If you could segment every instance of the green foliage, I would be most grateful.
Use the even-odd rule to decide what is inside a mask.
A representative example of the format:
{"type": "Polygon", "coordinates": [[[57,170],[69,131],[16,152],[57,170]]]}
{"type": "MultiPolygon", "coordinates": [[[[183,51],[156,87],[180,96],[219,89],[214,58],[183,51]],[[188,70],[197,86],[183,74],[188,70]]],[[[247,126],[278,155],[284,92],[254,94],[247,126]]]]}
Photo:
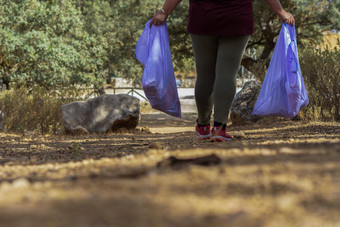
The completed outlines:
{"type": "Polygon", "coordinates": [[[335,29],[340,30],[340,1],[338,0],[332,0],[332,3],[329,8],[328,13],[330,15],[331,15],[329,19],[333,25],[331,28],[335,29]]]}
{"type": "Polygon", "coordinates": [[[39,87],[35,86],[30,89],[24,87],[11,89],[0,93],[0,105],[5,115],[5,122],[4,120],[5,129],[12,132],[19,132],[32,131],[44,134],[49,133],[53,134],[62,128],[61,121],[61,111],[60,109],[61,105],[69,103],[77,100],[81,100],[89,95],[87,90],[71,88],[65,88],[59,91],[50,91],[43,87],[39,87]]]}
{"type": "MultiPolygon", "coordinates": [[[[139,82],[143,71],[143,67],[135,58],[135,47],[147,21],[152,18],[155,12],[161,8],[164,2],[163,0],[149,0],[141,1],[131,0],[101,1],[83,1],[78,5],[83,8],[82,12],[84,16],[84,23],[87,31],[91,34],[103,37],[107,43],[106,50],[108,57],[105,66],[107,67],[109,76],[117,76],[127,78],[139,82]]],[[[193,70],[194,64],[190,38],[186,30],[186,22],[188,15],[188,1],[183,1],[168,19],[168,26],[170,38],[170,44],[174,65],[175,71],[186,72],[193,70]]]]}
{"type": "Polygon", "coordinates": [[[195,70],[195,61],[193,55],[191,40],[189,35],[187,31],[187,25],[189,6],[189,1],[182,1],[180,5],[176,9],[168,19],[168,27],[170,39],[170,45],[171,51],[173,58],[174,67],[175,71],[180,72],[184,74],[188,74],[190,72],[195,70]]]}
{"type": "Polygon", "coordinates": [[[304,78],[310,101],[308,108],[305,111],[309,117],[314,118],[320,117],[324,119],[331,119],[340,120],[340,52],[338,48],[331,50],[328,49],[324,50],[314,50],[311,48],[307,48],[300,52],[300,62],[302,73],[304,78]]]}
{"type": "Polygon", "coordinates": [[[0,4],[0,38],[1,42],[0,51],[0,75],[6,81],[14,82],[17,84],[25,84],[29,86],[38,85],[46,87],[61,87],[70,84],[100,84],[104,68],[104,63],[106,56],[104,48],[106,44],[100,37],[91,36],[84,29],[81,14],[73,5],[71,1],[62,1],[63,5],[51,5],[45,2],[41,2],[37,0],[25,0],[21,1],[3,0],[0,4]]]}
{"type": "MultiPolygon", "coordinates": [[[[332,29],[340,29],[339,24],[340,17],[339,13],[336,13],[336,5],[340,5],[335,1],[331,2],[328,0],[286,0],[281,2],[283,8],[292,13],[296,21],[295,25],[299,44],[300,47],[311,44],[316,44],[322,40],[322,32],[332,29]]],[[[263,0],[254,0],[255,33],[252,36],[247,47],[255,47],[261,50],[258,56],[262,59],[269,59],[274,47],[281,28],[282,22],[263,0]]]]}
{"type": "MultiPolygon", "coordinates": [[[[109,83],[111,77],[119,76],[139,82],[143,69],[134,56],[135,47],[147,21],[163,6],[164,0],[62,0],[2,0],[0,4],[0,66],[0,76],[6,82],[10,81],[30,86],[37,85],[48,87],[60,87],[70,84],[93,84],[96,88],[106,79],[109,83]]],[[[296,20],[296,24],[299,46],[314,44],[321,40],[323,30],[339,29],[340,14],[339,9],[339,1],[319,0],[285,0],[281,2],[285,9],[293,13],[296,20]]],[[[171,49],[175,71],[186,75],[194,70],[194,61],[190,39],[186,30],[188,15],[189,1],[182,1],[169,18],[168,23],[171,49]]],[[[282,23],[268,7],[263,0],[254,0],[255,32],[247,46],[258,49],[258,58],[265,60],[267,65],[282,23]]]]}

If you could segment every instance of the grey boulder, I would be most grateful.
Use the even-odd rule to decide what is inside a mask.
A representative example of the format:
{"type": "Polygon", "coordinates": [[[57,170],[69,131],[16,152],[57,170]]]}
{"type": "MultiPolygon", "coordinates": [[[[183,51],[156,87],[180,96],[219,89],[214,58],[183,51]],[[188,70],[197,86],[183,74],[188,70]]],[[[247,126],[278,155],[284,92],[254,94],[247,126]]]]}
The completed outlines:
{"type": "Polygon", "coordinates": [[[100,133],[111,131],[115,131],[121,128],[134,129],[138,125],[140,116],[140,106],[139,99],[128,95],[118,94],[120,95],[104,95],[84,101],[78,101],[61,106],[62,121],[67,133],[77,134],[100,133]]]}
{"type": "Polygon", "coordinates": [[[246,82],[243,87],[236,95],[232,103],[230,113],[230,118],[232,122],[232,124],[237,125],[244,125],[252,122],[256,122],[258,120],[262,118],[261,116],[251,115],[256,103],[259,92],[261,88],[261,83],[255,80],[251,80],[251,81],[246,82]]]}

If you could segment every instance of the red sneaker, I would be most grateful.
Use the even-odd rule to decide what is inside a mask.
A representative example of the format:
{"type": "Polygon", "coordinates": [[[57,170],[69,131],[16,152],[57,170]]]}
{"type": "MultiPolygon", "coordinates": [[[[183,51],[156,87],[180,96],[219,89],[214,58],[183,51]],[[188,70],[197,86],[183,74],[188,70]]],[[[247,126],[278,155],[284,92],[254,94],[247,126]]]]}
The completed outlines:
{"type": "Polygon", "coordinates": [[[196,125],[196,134],[198,135],[200,140],[210,139],[211,136],[210,131],[210,125],[200,126],[198,124],[198,120],[196,120],[197,124],[196,125]]]}
{"type": "Polygon", "coordinates": [[[232,140],[232,137],[231,136],[227,134],[225,128],[224,130],[220,127],[213,127],[211,131],[212,137],[211,136],[211,141],[222,142],[228,141],[232,140]]]}

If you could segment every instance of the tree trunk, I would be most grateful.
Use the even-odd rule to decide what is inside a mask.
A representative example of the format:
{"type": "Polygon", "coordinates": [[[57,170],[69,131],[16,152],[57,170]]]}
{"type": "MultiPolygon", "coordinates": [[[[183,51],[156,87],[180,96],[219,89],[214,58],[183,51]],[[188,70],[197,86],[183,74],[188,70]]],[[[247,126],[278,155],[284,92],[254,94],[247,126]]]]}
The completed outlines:
{"type": "Polygon", "coordinates": [[[272,41],[270,43],[267,39],[267,41],[261,54],[260,59],[264,59],[263,60],[268,58],[270,55],[270,54],[275,47],[275,44],[277,44],[272,41]]]}
{"type": "Polygon", "coordinates": [[[258,63],[256,62],[258,61],[250,57],[245,54],[244,54],[241,61],[241,65],[245,67],[248,71],[252,72],[252,65],[253,67],[255,63],[258,63]]]}
{"type": "Polygon", "coordinates": [[[248,71],[252,72],[255,76],[256,77],[261,80],[265,77],[261,74],[264,74],[266,72],[265,68],[268,68],[270,62],[268,59],[272,51],[275,48],[275,44],[277,43],[271,42],[267,42],[266,45],[265,45],[260,57],[260,61],[259,60],[256,60],[244,54],[241,61],[241,65],[245,67],[248,71]],[[259,62],[263,62],[262,68],[261,66],[254,68],[254,65],[259,62]]]}

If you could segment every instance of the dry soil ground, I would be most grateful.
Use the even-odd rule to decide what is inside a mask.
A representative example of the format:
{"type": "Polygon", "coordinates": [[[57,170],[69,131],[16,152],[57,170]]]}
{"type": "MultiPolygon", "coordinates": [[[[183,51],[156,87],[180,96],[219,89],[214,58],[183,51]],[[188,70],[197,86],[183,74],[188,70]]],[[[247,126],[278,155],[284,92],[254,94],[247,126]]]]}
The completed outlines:
{"type": "Polygon", "coordinates": [[[193,130],[195,115],[187,114],[180,120],[161,114],[143,115],[138,131],[85,136],[47,136],[0,134],[0,226],[182,226],[340,226],[340,124],[332,122],[314,122],[294,121],[283,119],[268,119],[249,126],[230,126],[229,131],[236,139],[227,143],[213,143],[206,141],[198,141],[193,130]],[[165,166],[158,168],[156,164],[172,155],[178,158],[192,158],[216,153],[222,160],[221,164],[211,166],[185,165],[178,167],[165,166]]]}

